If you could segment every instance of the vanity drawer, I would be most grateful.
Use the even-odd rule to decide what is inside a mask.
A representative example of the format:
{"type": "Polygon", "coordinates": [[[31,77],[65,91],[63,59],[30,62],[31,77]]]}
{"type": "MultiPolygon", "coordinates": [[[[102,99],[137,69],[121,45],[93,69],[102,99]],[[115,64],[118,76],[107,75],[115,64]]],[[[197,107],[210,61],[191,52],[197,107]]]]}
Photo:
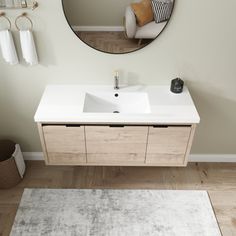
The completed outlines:
{"type": "Polygon", "coordinates": [[[86,137],[87,155],[87,159],[88,163],[101,164],[101,163],[106,164],[128,165],[132,163],[144,164],[145,160],[146,144],[147,139],[148,127],[142,126],[127,126],[121,127],[99,126],[86,126],[85,129],[86,137]]]}
{"type": "Polygon", "coordinates": [[[41,128],[43,128],[43,132],[48,160],[48,164],[69,165],[74,165],[84,163],[86,163],[86,152],[85,145],[84,126],[49,125],[46,125],[41,128]]]}
{"type": "Polygon", "coordinates": [[[189,142],[190,135],[191,131],[191,126],[162,126],[158,127],[150,126],[149,129],[149,133],[147,146],[146,163],[149,164],[167,166],[185,166],[185,158],[189,142]]]}

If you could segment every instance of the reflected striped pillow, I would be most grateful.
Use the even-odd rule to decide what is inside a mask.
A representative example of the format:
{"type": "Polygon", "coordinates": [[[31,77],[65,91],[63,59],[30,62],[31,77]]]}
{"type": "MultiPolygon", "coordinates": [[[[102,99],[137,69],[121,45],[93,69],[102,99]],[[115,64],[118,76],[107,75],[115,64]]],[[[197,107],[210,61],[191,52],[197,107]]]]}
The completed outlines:
{"type": "Polygon", "coordinates": [[[173,2],[171,1],[152,0],[151,0],[151,4],[153,11],[155,22],[158,23],[169,20],[169,18],[170,18],[173,6],[173,2]]]}

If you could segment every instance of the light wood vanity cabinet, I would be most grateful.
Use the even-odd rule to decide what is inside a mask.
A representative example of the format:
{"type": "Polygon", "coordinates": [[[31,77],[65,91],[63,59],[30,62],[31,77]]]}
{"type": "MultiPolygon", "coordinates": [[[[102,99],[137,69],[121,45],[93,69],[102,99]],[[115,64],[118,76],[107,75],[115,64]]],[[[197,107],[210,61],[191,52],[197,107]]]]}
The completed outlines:
{"type": "Polygon", "coordinates": [[[52,165],[93,165],[146,166],[183,166],[187,165],[188,155],[190,151],[195,129],[195,125],[177,126],[120,126],[98,125],[46,125],[38,123],[38,126],[45,158],[47,164],[52,165]]]}
{"type": "Polygon", "coordinates": [[[147,141],[148,127],[142,126],[126,126],[122,127],[110,126],[86,126],[85,129],[87,152],[87,159],[88,163],[94,163],[115,164],[119,165],[128,164],[144,164],[145,162],[146,143],[147,141]]]}
{"type": "Polygon", "coordinates": [[[190,136],[192,128],[191,126],[150,126],[149,129],[148,141],[147,144],[146,163],[155,165],[168,166],[185,165],[187,160],[186,155],[188,151],[188,147],[190,139],[190,136]]]}
{"type": "Polygon", "coordinates": [[[42,127],[43,134],[47,156],[46,161],[48,164],[69,165],[74,165],[86,163],[86,150],[85,145],[84,126],[56,125],[46,125],[42,127]]]}

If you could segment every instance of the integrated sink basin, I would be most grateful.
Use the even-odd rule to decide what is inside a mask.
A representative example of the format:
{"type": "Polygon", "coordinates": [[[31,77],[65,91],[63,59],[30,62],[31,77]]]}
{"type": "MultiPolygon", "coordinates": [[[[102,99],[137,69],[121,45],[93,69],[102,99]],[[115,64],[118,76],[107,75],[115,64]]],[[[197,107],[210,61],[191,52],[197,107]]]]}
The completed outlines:
{"type": "Polygon", "coordinates": [[[88,113],[120,113],[127,114],[146,113],[150,113],[150,107],[149,103],[148,94],[144,92],[105,92],[101,93],[97,92],[99,93],[87,93],[86,92],[84,101],[83,112],[88,113]]]}
{"type": "Polygon", "coordinates": [[[181,94],[175,94],[170,91],[170,85],[153,86],[139,85],[119,87],[121,89],[114,89],[113,86],[94,85],[48,85],[45,90],[34,118],[36,122],[43,123],[54,123],[62,124],[66,123],[81,124],[133,124],[143,125],[152,124],[159,125],[168,124],[188,124],[199,123],[200,119],[196,109],[186,86],[181,94]]]}

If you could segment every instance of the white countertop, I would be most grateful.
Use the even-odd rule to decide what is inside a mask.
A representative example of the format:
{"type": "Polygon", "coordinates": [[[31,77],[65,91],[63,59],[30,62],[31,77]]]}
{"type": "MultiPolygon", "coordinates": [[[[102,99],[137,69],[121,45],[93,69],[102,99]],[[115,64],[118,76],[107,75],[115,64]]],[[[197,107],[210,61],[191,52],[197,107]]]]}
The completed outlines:
{"type": "Polygon", "coordinates": [[[61,85],[48,85],[44,92],[37,110],[34,117],[35,122],[46,123],[68,123],[91,124],[116,124],[120,123],[125,124],[191,124],[200,122],[200,118],[187,88],[186,86],[181,94],[175,94],[170,91],[170,86],[142,86],[144,85],[124,87],[118,90],[113,89],[112,85],[106,86],[61,85]],[[93,113],[83,112],[85,95],[87,92],[112,92],[120,94],[124,92],[146,92],[148,95],[150,107],[150,112],[148,113],[125,114],[119,113],[93,113]]]}

